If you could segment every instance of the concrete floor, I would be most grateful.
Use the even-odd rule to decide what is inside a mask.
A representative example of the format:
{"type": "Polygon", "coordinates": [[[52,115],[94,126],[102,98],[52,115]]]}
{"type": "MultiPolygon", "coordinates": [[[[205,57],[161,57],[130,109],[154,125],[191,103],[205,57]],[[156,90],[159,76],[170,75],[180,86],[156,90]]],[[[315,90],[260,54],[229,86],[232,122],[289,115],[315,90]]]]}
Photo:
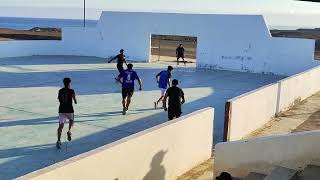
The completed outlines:
{"type": "MultiPolygon", "coordinates": [[[[136,92],[130,110],[126,116],[121,115],[121,101],[120,86],[114,83],[114,78],[118,73],[115,68],[115,64],[106,64],[104,59],[88,57],[54,56],[31,56],[33,57],[10,58],[0,58],[0,132],[1,136],[0,141],[0,180],[12,179],[98,147],[164,122],[167,120],[167,115],[162,109],[153,110],[153,100],[157,100],[159,93],[155,80],[155,75],[161,70],[166,68],[167,64],[153,63],[146,64],[142,63],[135,63],[134,66],[144,83],[142,92],[136,92]],[[62,79],[67,76],[71,77],[73,85],[78,97],[78,105],[75,105],[75,115],[76,121],[73,131],[73,141],[66,143],[66,130],[63,134],[63,146],[61,150],[55,149],[56,131],[58,125],[57,116],[58,108],[57,93],[62,84],[62,79]]],[[[183,107],[183,115],[208,106],[215,107],[215,142],[222,141],[224,106],[226,100],[283,78],[279,76],[253,74],[225,71],[197,70],[194,64],[186,67],[182,65],[174,70],[173,77],[180,80],[180,86],[184,89],[186,96],[186,103],[183,107]]]]}

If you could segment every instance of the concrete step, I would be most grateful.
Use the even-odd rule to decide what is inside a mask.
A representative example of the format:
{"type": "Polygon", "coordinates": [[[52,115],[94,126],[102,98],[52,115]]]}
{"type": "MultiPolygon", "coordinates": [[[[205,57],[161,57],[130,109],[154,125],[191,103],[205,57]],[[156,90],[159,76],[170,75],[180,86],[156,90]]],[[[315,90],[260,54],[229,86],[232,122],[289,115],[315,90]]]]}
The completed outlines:
{"type": "Polygon", "coordinates": [[[308,165],[300,174],[297,179],[300,180],[319,180],[320,178],[320,166],[310,165],[308,165]]]}
{"type": "Polygon", "coordinates": [[[242,180],[263,180],[266,176],[266,175],[258,173],[250,172],[252,173],[248,174],[248,176],[247,176],[242,180]]]}
{"type": "Polygon", "coordinates": [[[276,167],[268,176],[263,179],[264,180],[294,180],[294,178],[296,178],[298,174],[298,171],[296,170],[291,169],[283,167],[276,167]]]}

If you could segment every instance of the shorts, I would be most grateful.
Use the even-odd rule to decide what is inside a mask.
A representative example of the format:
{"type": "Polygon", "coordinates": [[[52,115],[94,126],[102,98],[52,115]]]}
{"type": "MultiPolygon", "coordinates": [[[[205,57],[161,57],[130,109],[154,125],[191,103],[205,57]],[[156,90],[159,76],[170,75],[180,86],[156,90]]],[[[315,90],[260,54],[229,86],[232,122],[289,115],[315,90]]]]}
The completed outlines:
{"type": "Polygon", "coordinates": [[[72,121],[74,121],[74,113],[59,113],[59,124],[63,124],[66,123],[67,120],[72,121]]]}
{"type": "Polygon", "coordinates": [[[131,98],[132,97],[134,92],[134,88],[122,88],[122,98],[124,99],[129,96],[131,98]]]}
{"type": "Polygon", "coordinates": [[[124,71],[123,65],[117,65],[117,68],[120,74],[124,71]]]}
{"type": "Polygon", "coordinates": [[[160,88],[161,94],[161,96],[165,96],[166,90],[165,88],[160,88]]]}
{"type": "Polygon", "coordinates": [[[182,54],[179,55],[178,53],[177,58],[177,59],[182,58],[184,58],[184,55],[182,54]]]}
{"type": "Polygon", "coordinates": [[[181,111],[181,107],[170,107],[169,105],[168,112],[168,119],[171,120],[174,118],[178,118],[180,117],[182,113],[181,111]]]}

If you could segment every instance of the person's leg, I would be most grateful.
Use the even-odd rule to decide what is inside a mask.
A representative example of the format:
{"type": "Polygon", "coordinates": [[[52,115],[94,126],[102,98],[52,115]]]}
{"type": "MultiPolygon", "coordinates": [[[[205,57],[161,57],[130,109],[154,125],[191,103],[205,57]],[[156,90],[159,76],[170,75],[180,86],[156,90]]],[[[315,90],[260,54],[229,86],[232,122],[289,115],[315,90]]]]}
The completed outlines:
{"type": "Polygon", "coordinates": [[[67,133],[68,139],[68,141],[71,141],[72,139],[71,134],[72,136],[71,129],[73,127],[74,121],[74,114],[72,113],[68,113],[67,115],[69,122],[69,128],[67,133]]]}
{"type": "Polygon", "coordinates": [[[117,76],[116,80],[119,81],[120,81],[120,76],[121,74],[124,70],[123,66],[119,65],[117,65],[117,68],[119,72],[118,78],[117,76]]]}
{"type": "Polygon", "coordinates": [[[128,110],[130,105],[132,96],[133,96],[134,90],[135,89],[130,89],[128,93],[127,101],[126,102],[126,110],[128,110]]]}
{"type": "Polygon", "coordinates": [[[58,140],[56,141],[61,142],[61,137],[62,131],[64,127],[64,126],[63,122],[62,124],[59,124],[59,126],[57,130],[57,136],[58,140]]]}
{"type": "Polygon", "coordinates": [[[177,65],[179,65],[179,58],[181,57],[177,56],[177,65]]]}
{"type": "Polygon", "coordinates": [[[123,115],[125,115],[126,111],[126,104],[127,96],[127,92],[125,88],[122,88],[122,101],[123,111],[123,115]]]}
{"type": "Polygon", "coordinates": [[[174,115],[173,112],[174,114],[172,107],[171,109],[169,105],[168,112],[168,118],[169,120],[173,120],[174,116],[174,115]]]}
{"type": "Polygon", "coordinates": [[[186,62],[183,55],[182,57],[184,65],[186,65],[186,62]]]}
{"type": "Polygon", "coordinates": [[[181,116],[182,112],[181,113],[181,108],[177,108],[176,110],[175,117],[178,118],[181,116]]]}

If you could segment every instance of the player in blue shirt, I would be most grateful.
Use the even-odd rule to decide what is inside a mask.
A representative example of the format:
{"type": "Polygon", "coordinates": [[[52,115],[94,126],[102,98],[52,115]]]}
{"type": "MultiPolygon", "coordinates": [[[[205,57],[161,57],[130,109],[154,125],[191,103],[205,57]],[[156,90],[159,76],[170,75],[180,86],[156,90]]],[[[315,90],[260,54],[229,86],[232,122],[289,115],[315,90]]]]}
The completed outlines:
{"type": "MultiPolygon", "coordinates": [[[[162,71],[156,75],[156,77],[159,89],[160,89],[161,95],[159,99],[157,100],[159,101],[154,102],[154,108],[156,109],[160,101],[162,101],[165,95],[166,91],[169,85],[170,88],[170,79],[172,75],[171,74],[171,73],[173,69],[173,67],[172,66],[168,66],[167,70],[162,71]]],[[[164,108],[164,105],[163,106],[164,108]]]]}
{"type": "Polygon", "coordinates": [[[134,90],[134,85],[135,87],[134,81],[138,79],[139,87],[140,92],[142,89],[142,82],[140,78],[138,76],[136,72],[132,69],[133,67],[133,65],[132,64],[128,64],[128,69],[124,71],[120,74],[120,80],[122,84],[122,95],[123,115],[125,115],[128,110],[129,106],[131,102],[131,97],[133,96],[134,90]]]}

